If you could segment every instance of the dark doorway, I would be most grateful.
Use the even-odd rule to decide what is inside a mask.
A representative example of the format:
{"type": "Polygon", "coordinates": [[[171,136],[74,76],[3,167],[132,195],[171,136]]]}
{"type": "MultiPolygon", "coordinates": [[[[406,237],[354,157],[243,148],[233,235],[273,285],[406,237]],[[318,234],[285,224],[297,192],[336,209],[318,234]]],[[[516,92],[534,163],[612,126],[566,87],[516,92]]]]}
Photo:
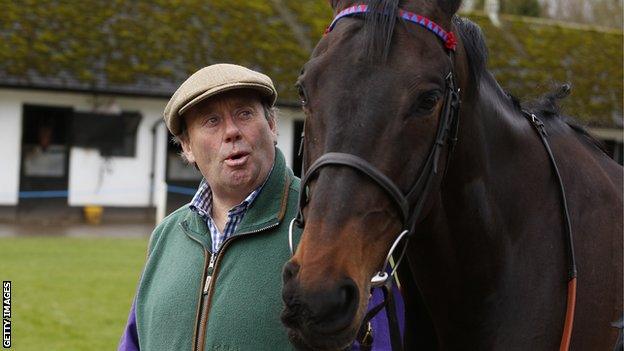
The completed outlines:
{"type": "Polygon", "coordinates": [[[301,177],[302,157],[299,151],[300,151],[302,139],[301,136],[303,132],[304,125],[304,121],[294,120],[293,147],[293,158],[292,162],[293,168],[292,166],[293,171],[296,176],[301,177]]]}
{"type": "Polygon", "coordinates": [[[73,112],[72,108],[31,105],[24,105],[22,113],[22,131],[19,204],[19,213],[20,217],[27,215],[50,217],[50,213],[68,208],[68,179],[70,139],[69,135],[70,119],[73,112]]]}

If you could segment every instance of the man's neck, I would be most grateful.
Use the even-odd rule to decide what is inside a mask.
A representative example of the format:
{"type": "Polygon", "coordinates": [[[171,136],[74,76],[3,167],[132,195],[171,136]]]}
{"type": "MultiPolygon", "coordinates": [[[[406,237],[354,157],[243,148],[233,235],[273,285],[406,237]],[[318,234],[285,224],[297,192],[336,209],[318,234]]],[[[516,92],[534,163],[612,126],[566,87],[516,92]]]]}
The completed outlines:
{"type": "Polygon", "coordinates": [[[223,189],[211,188],[212,197],[211,212],[211,217],[221,232],[227,221],[228,211],[241,203],[254,191],[263,185],[269,178],[275,164],[273,164],[267,174],[261,179],[263,180],[247,189],[236,189],[236,191],[228,191],[234,189],[223,189]]]}
{"type": "Polygon", "coordinates": [[[213,211],[217,209],[226,213],[230,209],[239,204],[253,191],[253,188],[234,194],[230,194],[219,192],[212,188],[212,203],[213,211]]]}
{"type": "Polygon", "coordinates": [[[228,211],[242,202],[256,189],[263,183],[260,183],[249,189],[242,190],[235,193],[221,192],[215,189],[212,189],[212,201],[211,216],[220,231],[222,232],[228,219],[228,211]]]}
{"type": "Polygon", "coordinates": [[[212,205],[211,212],[211,216],[215,224],[221,233],[223,232],[225,225],[227,221],[227,214],[230,209],[240,202],[236,202],[231,200],[229,201],[222,201],[220,197],[216,196],[213,191],[212,205]]]}

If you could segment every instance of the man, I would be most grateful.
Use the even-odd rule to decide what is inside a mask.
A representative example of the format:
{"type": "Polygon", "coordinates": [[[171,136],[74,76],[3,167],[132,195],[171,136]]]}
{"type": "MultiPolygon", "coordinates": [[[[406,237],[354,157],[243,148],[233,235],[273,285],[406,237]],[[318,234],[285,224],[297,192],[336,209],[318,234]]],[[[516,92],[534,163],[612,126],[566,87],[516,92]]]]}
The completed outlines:
{"type": "Polygon", "coordinates": [[[277,122],[273,106],[278,96],[270,77],[233,64],[216,64],[202,69],[192,75],[178,88],[165,108],[164,117],[167,127],[182,146],[184,158],[198,168],[204,177],[192,201],[169,215],[154,231],[150,239],[146,264],[140,280],[126,329],[119,346],[120,350],[270,350],[288,350],[292,349],[279,318],[282,309],[281,292],[281,268],[290,257],[287,242],[289,220],[296,216],[299,180],[286,165],[283,154],[275,147],[277,140],[277,122]]]}

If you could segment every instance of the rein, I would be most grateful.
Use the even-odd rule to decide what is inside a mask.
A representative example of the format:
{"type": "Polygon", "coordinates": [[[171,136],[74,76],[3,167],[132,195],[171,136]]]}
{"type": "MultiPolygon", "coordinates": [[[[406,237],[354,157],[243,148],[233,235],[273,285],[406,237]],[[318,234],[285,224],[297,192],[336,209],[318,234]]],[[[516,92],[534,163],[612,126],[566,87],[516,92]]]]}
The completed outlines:
{"type": "Polygon", "coordinates": [[[568,290],[567,294],[566,313],[564,324],[564,328],[560,345],[560,351],[565,351],[569,350],[575,311],[577,279],[577,269],[575,257],[571,224],[563,182],[552,151],[547,140],[548,135],[545,129],[542,121],[538,119],[536,115],[523,110],[522,113],[532,125],[539,136],[545,148],[554,171],[560,192],[563,214],[565,221],[565,239],[568,263],[567,268],[568,290]]]}
{"type": "MultiPolygon", "coordinates": [[[[302,175],[298,214],[289,224],[289,246],[291,255],[294,255],[293,237],[293,225],[304,228],[306,222],[302,211],[309,201],[308,184],[319,173],[321,168],[327,166],[345,166],[355,169],[369,178],[389,195],[400,212],[403,228],[393,243],[380,270],[371,279],[371,287],[381,287],[384,295],[384,301],[368,311],[363,320],[356,338],[366,347],[362,341],[370,341],[371,337],[370,320],[384,308],[386,308],[390,330],[392,351],[402,350],[403,348],[392,291],[393,280],[388,278],[393,275],[405,254],[409,238],[414,234],[416,225],[432,186],[434,177],[439,174],[439,162],[443,148],[448,145],[445,167],[446,171],[457,140],[460,104],[460,90],[457,86],[454,71],[454,54],[457,43],[453,32],[447,32],[440,26],[426,17],[399,9],[397,17],[419,25],[433,33],[443,42],[451,63],[451,68],[445,79],[446,89],[443,106],[439,119],[435,139],[417,178],[406,194],[389,178],[363,158],[352,154],[336,152],[322,154],[306,171],[305,162],[302,162],[302,175]],[[405,237],[400,256],[389,275],[387,269],[395,250],[405,237]]],[[[560,351],[568,351],[574,316],[576,289],[576,269],[569,216],[564,187],[554,157],[546,139],[546,133],[541,122],[536,116],[523,111],[537,131],[546,148],[560,187],[563,206],[563,212],[566,223],[566,240],[569,257],[568,270],[568,296],[565,323],[560,347],[560,351]]],[[[331,32],[341,18],[370,12],[367,4],[357,4],[339,12],[325,31],[325,35],[331,32]]],[[[303,132],[299,154],[303,154],[304,137],[303,132]]]]}

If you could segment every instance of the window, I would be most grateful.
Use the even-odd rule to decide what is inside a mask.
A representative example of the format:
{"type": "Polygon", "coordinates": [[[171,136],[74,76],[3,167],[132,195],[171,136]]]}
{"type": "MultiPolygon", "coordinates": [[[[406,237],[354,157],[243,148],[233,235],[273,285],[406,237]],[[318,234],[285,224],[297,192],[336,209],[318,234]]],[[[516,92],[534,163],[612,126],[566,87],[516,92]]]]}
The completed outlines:
{"type": "Polygon", "coordinates": [[[72,129],[73,145],[85,148],[94,148],[99,150],[102,156],[107,157],[113,156],[122,157],[135,157],[136,153],[136,133],[142,117],[138,112],[123,112],[119,114],[87,113],[79,112],[75,112],[72,121],[72,129]]]}

